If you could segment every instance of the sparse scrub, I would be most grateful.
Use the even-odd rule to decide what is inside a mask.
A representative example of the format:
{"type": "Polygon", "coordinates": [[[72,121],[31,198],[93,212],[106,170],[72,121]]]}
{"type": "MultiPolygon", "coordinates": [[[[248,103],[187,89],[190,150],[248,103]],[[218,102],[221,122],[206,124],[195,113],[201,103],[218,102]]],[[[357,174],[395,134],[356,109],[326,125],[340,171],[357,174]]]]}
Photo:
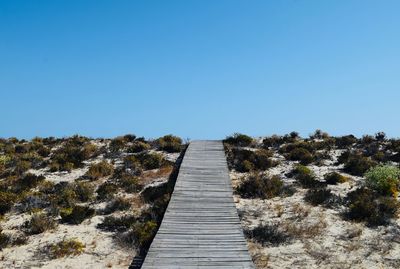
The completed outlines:
{"type": "Polygon", "coordinates": [[[330,185],[335,185],[339,183],[343,183],[348,181],[348,177],[346,177],[336,172],[333,172],[326,174],[324,177],[325,182],[330,185]]]}
{"type": "Polygon", "coordinates": [[[13,193],[8,192],[0,191],[0,215],[2,215],[10,211],[12,207],[16,201],[17,200],[17,196],[13,193]]]}
{"type": "Polygon", "coordinates": [[[366,181],[368,186],[373,189],[377,191],[381,194],[390,196],[397,197],[400,185],[400,169],[394,166],[388,165],[381,165],[371,168],[365,175],[366,181]]]}
{"type": "Polygon", "coordinates": [[[376,165],[376,162],[373,161],[368,157],[363,156],[359,154],[350,154],[344,164],[344,171],[345,171],[350,174],[357,176],[362,176],[367,170],[376,165]]]}
{"type": "Polygon", "coordinates": [[[316,179],[314,174],[308,167],[301,165],[296,165],[292,171],[291,170],[290,176],[293,176],[302,186],[306,188],[310,188],[321,187],[323,184],[317,180],[316,179]]]}
{"type": "Polygon", "coordinates": [[[176,136],[170,135],[166,135],[156,140],[156,143],[159,149],[170,153],[176,152],[180,152],[182,149],[182,139],[176,136]]]}
{"type": "Polygon", "coordinates": [[[55,221],[49,216],[43,213],[36,213],[38,214],[33,214],[30,220],[26,221],[24,224],[24,228],[28,234],[39,234],[49,230],[52,230],[57,226],[55,221]]]}
{"type": "Polygon", "coordinates": [[[305,165],[310,164],[313,160],[313,156],[307,149],[301,148],[295,148],[295,149],[291,151],[288,155],[289,160],[298,161],[302,164],[305,165]]]}
{"type": "Polygon", "coordinates": [[[318,189],[309,189],[305,195],[305,201],[315,206],[327,203],[330,199],[331,199],[332,195],[331,191],[325,188],[320,188],[318,189]]]}
{"type": "Polygon", "coordinates": [[[102,200],[110,199],[114,197],[115,193],[118,191],[118,187],[115,183],[109,182],[105,182],[99,186],[96,192],[97,192],[97,199],[102,200]]]}
{"type": "Polygon", "coordinates": [[[137,155],[137,158],[140,162],[142,166],[145,170],[157,169],[161,167],[164,163],[164,159],[163,156],[157,153],[142,153],[137,155]]]}
{"type": "Polygon", "coordinates": [[[367,188],[360,188],[356,190],[349,193],[347,197],[348,203],[348,210],[346,214],[349,219],[359,221],[363,221],[367,222],[370,226],[383,225],[387,224],[390,219],[396,216],[399,208],[399,202],[395,199],[391,197],[386,197],[377,195],[377,193],[367,188]]]}
{"type": "Polygon", "coordinates": [[[82,223],[85,219],[90,218],[95,214],[95,210],[87,206],[82,206],[76,205],[71,208],[65,208],[61,210],[60,214],[61,216],[62,222],[70,224],[78,224],[82,223]]]}
{"type": "Polygon", "coordinates": [[[132,201],[126,198],[120,197],[116,197],[118,198],[113,199],[106,207],[104,211],[105,214],[110,214],[116,211],[121,211],[126,210],[130,208],[132,204],[132,201]]]}
{"type": "Polygon", "coordinates": [[[76,239],[63,239],[63,240],[57,243],[48,245],[46,248],[48,255],[53,259],[62,258],[62,257],[79,255],[84,251],[85,247],[83,243],[76,239]]]}
{"type": "Polygon", "coordinates": [[[253,138],[249,136],[242,134],[238,133],[236,133],[231,136],[228,136],[223,142],[234,146],[243,147],[247,147],[251,146],[253,142],[253,138]]]}
{"type": "Polygon", "coordinates": [[[140,179],[138,177],[123,173],[118,179],[117,181],[118,183],[119,188],[120,187],[128,193],[134,193],[140,191],[143,187],[144,186],[140,183],[140,179]]]}
{"type": "Polygon", "coordinates": [[[236,190],[236,192],[244,198],[256,198],[267,199],[272,198],[279,195],[283,193],[283,181],[277,176],[268,177],[268,176],[256,173],[249,176],[240,184],[236,190]]]}
{"type": "Polygon", "coordinates": [[[342,149],[347,148],[351,146],[356,143],[357,143],[358,139],[353,135],[345,135],[347,136],[336,137],[335,139],[335,143],[338,148],[342,149]]]}
{"type": "Polygon", "coordinates": [[[102,223],[98,224],[98,228],[103,230],[110,231],[120,231],[120,232],[128,230],[130,228],[138,221],[136,217],[132,215],[125,215],[117,217],[113,216],[106,216],[103,221],[102,223]]]}
{"type": "Polygon", "coordinates": [[[85,175],[87,177],[92,180],[96,180],[103,177],[109,176],[113,173],[114,169],[113,165],[109,163],[106,161],[101,161],[101,162],[93,164],[89,167],[89,169],[85,175]]]}
{"type": "MultiPolygon", "coordinates": [[[[140,175],[142,172],[142,165],[138,158],[132,155],[128,156],[126,156],[123,161],[124,161],[124,165],[125,169],[129,169],[130,172],[136,175],[140,175]]],[[[122,171],[118,171],[116,172],[120,172],[122,171]]]]}
{"type": "Polygon", "coordinates": [[[141,141],[135,141],[132,146],[129,146],[127,150],[128,153],[139,153],[143,151],[149,150],[152,147],[149,144],[141,141]]]}
{"type": "Polygon", "coordinates": [[[287,234],[279,230],[279,226],[277,225],[271,225],[261,224],[256,227],[252,229],[248,229],[244,230],[244,233],[246,237],[262,245],[263,246],[278,246],[286,243],[290,240],[290,236],[287,234]]]}
{"type": "Polygon", "coordinates": [[[90,183],[84,182],[76,182],[73,187],[75,191],[76,197],[80,202],[87,202],[91,200],[94,195],[94,188],[90,183]]]}
{"type": "Polygon", "coordinates": [[[38,176],[28,173],[19,179],[17,183],[16,189],[19,191],[29,190],[29,189],[37,187],[39,184],[45,180],[45,177],[43,176],[38,176]]]}
{"type": "Polygon", "coordinates": [[[269,150],[261,149],[254,151],[244,149],[234,148],[227,148],[228,159],[230,166],[234,168],[239,172],[248,172],[254,170],[265,170],[277,164],[269,158],[273,155],[269,150]]]}

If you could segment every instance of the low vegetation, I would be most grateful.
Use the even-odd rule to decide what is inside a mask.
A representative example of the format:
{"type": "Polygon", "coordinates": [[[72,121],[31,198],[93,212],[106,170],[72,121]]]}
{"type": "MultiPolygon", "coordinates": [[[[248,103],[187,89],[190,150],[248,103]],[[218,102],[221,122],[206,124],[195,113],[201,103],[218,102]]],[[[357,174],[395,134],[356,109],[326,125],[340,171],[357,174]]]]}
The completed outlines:
{"type": "Polygon", "coordinates": [[[46,251],[50,257],[50,258],[55,259],[64,257],[69,256],[73,256],[80,255],[85,250],[85,246],[82,242],[77,239],[63,239],[63,240],[53,244],[49,244],[46,248],[46,251]]]}
{"type": "Polygon", "coordinates": [[[236,191],[241,197],[246,198],[256,198],[267,199],[275,197],[282,194],[284,190],[284,184],[280,177],[276,176],[269,177],[260,173],[253,173],[244,179],[241,184],[237,187],[236,191]]]}

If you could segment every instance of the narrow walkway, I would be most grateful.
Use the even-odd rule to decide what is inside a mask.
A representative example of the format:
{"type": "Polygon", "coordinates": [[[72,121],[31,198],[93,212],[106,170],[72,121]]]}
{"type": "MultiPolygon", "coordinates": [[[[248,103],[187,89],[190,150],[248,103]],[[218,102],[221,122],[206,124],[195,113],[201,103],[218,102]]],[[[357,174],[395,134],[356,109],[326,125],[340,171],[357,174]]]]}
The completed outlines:
{"type": "Polygon", "coordinates": [[[254,268],[249,254],[235,206],[233,201],[231,181],[229,177],[226,159],[222,143],[218,141],[195,141],[190,143],[183,160],[172,197],[159,230],[153,241],[143,265],[142,269],[169,269],[176,268],[195,269],[216,268],[221,269],[254,268]]]}

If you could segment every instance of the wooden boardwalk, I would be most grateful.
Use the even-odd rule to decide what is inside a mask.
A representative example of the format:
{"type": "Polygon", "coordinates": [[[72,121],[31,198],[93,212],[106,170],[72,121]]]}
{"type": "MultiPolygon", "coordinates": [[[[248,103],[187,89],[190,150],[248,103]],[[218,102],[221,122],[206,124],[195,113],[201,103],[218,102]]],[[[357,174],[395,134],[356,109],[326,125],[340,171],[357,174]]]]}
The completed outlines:
{"type": "Polygon", "coordinates": [[[182,268],[193,269],[216,268],[220,269],[255,268],[249,254],[235,206],[233,201],[231,181],[229,176],[225,154],[223,148],[222,141],[195,141],[190,143],[183,160],[171,199],[159,230],[152,243],[142,267],[146,269],[182,268]]]}

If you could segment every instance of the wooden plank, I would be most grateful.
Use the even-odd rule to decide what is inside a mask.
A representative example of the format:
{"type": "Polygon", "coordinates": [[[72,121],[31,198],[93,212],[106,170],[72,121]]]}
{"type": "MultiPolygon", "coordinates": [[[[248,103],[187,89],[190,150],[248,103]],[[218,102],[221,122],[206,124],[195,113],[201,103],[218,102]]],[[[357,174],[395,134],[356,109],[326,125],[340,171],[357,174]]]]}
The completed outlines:
{"type": "Polygon", "coordinates": [[[142,268],[147,269],[176,269],[180,268],[191,269],[207,269],[211,268],[226,269],[250,269],[255,268],[248,252],[247,246],[233,200],[232,193],[232,188],[222,143],[218,141],[192,141],[189,146],[184,157],[172,196],[159,230],[153,241],[143,264],[142,268]]]}

